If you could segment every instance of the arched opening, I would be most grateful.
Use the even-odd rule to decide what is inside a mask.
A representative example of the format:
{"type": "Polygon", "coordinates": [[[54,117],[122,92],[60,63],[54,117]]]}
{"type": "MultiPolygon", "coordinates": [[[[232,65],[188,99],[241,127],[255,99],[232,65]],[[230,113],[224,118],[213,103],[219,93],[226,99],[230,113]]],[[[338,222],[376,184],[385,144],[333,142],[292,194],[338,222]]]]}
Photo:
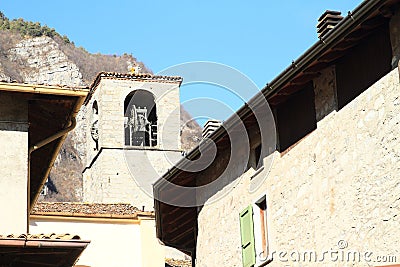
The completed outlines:
{"type": "Polygon", "coordinates": [[[99,138],[98,127],[98,106],[97,101],[94,101],[93,105],[92,106],[92,119],[90,131],[91,131],[91,136],[94,142],[94,150],[98,150],[98,142],[99,138]]]}
{"type": "Polygon", "coordinates": [[[156,106],[154,96],[150,92],[143,90],[135,90],[126,97],[124,103],[124,114],[125,118],[124,122],[125,136],[125,145],[130,146],[157,146],[157,119],[156,106]]]}

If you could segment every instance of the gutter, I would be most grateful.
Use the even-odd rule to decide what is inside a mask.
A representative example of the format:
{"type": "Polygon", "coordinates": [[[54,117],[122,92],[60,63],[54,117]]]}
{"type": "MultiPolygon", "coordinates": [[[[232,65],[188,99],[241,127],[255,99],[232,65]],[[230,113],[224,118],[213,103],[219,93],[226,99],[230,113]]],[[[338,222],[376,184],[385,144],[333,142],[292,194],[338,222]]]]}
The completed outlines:
{"type": "MultiPolygon", "coordinates": [[[[269,83],[258,93],[247,102],[251,103],[255,107],[263,102],[264,99],[269,97],[278,92],[281,87],[286,84],[298,74],[302,71],[311,63],[319,57],[323,52],[332,47],[342,38],[347,34],[350,29],[360,24],[363,20],[374,12],[385,3],[389,1],[386,0],[368,0],[362,2],[353,12],[349,12],[348,15],[339,22],[334,29],[329,32],[302,55],[297,60],[293,61],[292,65],[287,68],[269,83]]],[[[252,111],[246,102],[236,113],[236,116],[230,117],[208,137],[215,142],[221,138],[225,132],[224,127],[229,128],[229,126],[237,124],[237,117],[242,119],[250,115],[252,111]]],[[[176,174],[180,171],[179,165],[183,167],[187,164],[182,164],[187,161],[183,158],[165,174],[153,184],[153,188],[162,184],[164,179],[167,180],[176,174]]],[[[199,145],[187,154],[186,159],[192,160],[193,159],[200,154],[199,145]]],[[[207,144],[205,148],[209,146],[207,144]]]]}
{"type": "Polygon", "coordinates": [[[95,216],[89,217],[90,216],[84,217],[80,217],[73,215],[69,216],[59,215],[52,215],[48,214],[44,215],[40,215],[34,214],[35,215],[30,215],[30,220],[36,221],[55,222],[78,222],[91,223],[91,222],[95,223],[118,224],[129,224],[140,225],[142,220],[152,220],[152,218],[148,219],[148,218],[141,219],[141,218],[128,218],[106,217],[93,217],[95,216]]]}
{"type": "Polygon", "coordinates": [[[43,85],[24,84],[18,83],[12,83],[0,82],[0,91],[5,91],[25,93],[39,94],[60,95],[65,96],[69,96],[86,97],[87,93],[86,87],[61,87],[61,90],[59,86],[43,85]],[[63,89],[68,88],[69,90],[63,89]]]}
{"type": "Polygon", "coordinates": [[[17,247],[24,248],[58,248],[86,248],[90,241],[76,240],[61,240],[35,239],[23,239],[17,238],[19,239],[0,239],[0,247],[3,246],[17,247]]]}
{"type": "Polygon", "coordinates": [[[336,25],[334,29],[330,31],[325,35],[302,55],[297,60],[293,62],[291,66],[286,69],[262,89],[264,96],[268,96],[278,91],[277,89],[284,85],[291,79],[295,77],[299,72],[303,71],[305,67],[314,61],[325,49],[330,48],[339,40],[345,36],[351,28],[359,24],[367,17],[373,13],[388,0],[369,0],[368,1],[364,1],[352,12],[348,11],[348,16],[343,19],[336,25]]]}
{"type": "Polygon", "coordinates": [[[35,260],[28,262],[19,257],[13,257],[9,258],[7,257],[0,262],[10,264],[16,263],[19,266],[25,266],[33,264],[43,266],[75,266],[75,264],[82,253],[90,243],[90,241],[80,240],[65,240],[33,239],[26,237],[24,238],[12,238],[0,239],[0,247],[5,248],[12,249],[12,253],[16,253],[28,257],[33,254],[42,255],[40,259],[35,260]],[[47,256],[56,254],[61,252],[63,253],[67,252],[66,257],[62,257],[62,261],[50,260],[47,256]]]}

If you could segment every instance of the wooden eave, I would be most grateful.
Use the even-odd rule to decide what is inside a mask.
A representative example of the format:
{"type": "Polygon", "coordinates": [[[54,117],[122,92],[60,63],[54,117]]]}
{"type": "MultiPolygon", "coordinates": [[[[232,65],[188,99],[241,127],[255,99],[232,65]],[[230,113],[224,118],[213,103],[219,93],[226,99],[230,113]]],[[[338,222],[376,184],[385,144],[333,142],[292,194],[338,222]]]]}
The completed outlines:
{"type": "Polygon", "coordinates": [[[29,239],[11,238],[9,239],[0,239],[0,266],[28,266],[32,267],[47,266],[64,266],[66,267],[74,265],[83,251],[90,242],[89,241],[73,240],[34,239],[29,239]]]}
{"type": "MultiPolygon", "coordinates": [[[[28,144],[30,148],[39,142],[61,131],[70,125],[72,118],[75,118],[89,90],[84,88],[63,87],[40,85],[0,82],[0,92],[11,93],[28,100],[28,123],[29,127],[28,134],[28,144]]],[[[59,138],[36,150],[31,153],[29,158],[30,162],[29,175],[29,211],[39,195],[52,166],[64,140],[65,136],[59,138]]]]}

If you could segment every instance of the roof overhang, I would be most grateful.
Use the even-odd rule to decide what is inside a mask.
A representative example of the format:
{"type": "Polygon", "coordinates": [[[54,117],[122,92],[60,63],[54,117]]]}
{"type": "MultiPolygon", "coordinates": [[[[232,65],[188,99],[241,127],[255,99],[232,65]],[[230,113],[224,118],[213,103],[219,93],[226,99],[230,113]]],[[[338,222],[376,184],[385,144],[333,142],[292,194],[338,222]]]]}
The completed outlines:
{"type": "Polygon", "coordinates": [[[17,267],[28,266],[34,267],[49,266],[73,266],[83,251],[90,242],[89,241],[73,240],[33,239],[15,238],[8,239],[0,239],[0,266],[15,266],[17,267]]]}
{"type": "MultiPolygon", "coordinates": [[[[361,3],[354,11],[349,13],[338,25],[317,42],[286,69],[267,85],[246,104],[241,107],[236,113],[225,121],[223,126],[219,128],[208,137],[216,143],[220,152],[229,150],[229,143],[226,128],[233,127],[241,121],[245,122],[248,131],[258,121],[253,119],[252,110],[249,106],[256,107],[264,104],[266,98],[271,107],[278,104],[300,90],[308,83],[320,75],[322,70],[332,65],[352,48],[360,43],[368,36],[382,25],[388,23],[389,19],[394,13],[396,6],[400,0],[368,0],[361,3]]],[[[165,244],[181,250],[185,252],[194,250],[196,242],[197,208],[191,208],[172,206],[162,202],[156,197],[155,202],[157,237],[165,244]]],[[[166,181],[179,185],[195,187],[203,178],[211,182],[215,177],[202,177],[202,173],[187,173],[184,167],[188,160],[192,161],[200,155],[200,144],[187,154],[185,159],[181,160],[158,180],[154,185],[154,196],[160,196],[164,190],[168,190],[166,181]]],[[[217,156],[214,161],[221,161],[217,156]]],[[[175,197],[188,197],[178,195],[175,197]]],[[[196,194],[191,197],[196,198],[196,194]]]]}
{"type": "Polygon", "coordinates": [[[73,129],[75,118],[82,104],[88,93],[88,89],[82,88],[60,87],[56,86],[36,85],[0,82],[0,92],[7,92],[22,96],[28,100],[28,109],[29,139],[28,143],[30,148],[29,189],[29,198],[31,205],[36,201],[64,140],[66,136],[66,128],[73,129]]]}

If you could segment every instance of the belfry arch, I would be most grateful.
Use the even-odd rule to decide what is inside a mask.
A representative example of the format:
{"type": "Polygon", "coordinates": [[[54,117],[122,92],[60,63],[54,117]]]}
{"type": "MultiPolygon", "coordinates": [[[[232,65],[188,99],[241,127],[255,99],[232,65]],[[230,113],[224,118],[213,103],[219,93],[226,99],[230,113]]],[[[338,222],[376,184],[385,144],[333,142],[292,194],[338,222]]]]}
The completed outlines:
{"type": "Polygon", "coordinates": [[[133,91],[127,95],[124,101],[124,121],[125,141],[125,145],[129,146],[152,147],[157,146],[157,112],[154,94],[145,90],[138,89],[133,91]]]}

